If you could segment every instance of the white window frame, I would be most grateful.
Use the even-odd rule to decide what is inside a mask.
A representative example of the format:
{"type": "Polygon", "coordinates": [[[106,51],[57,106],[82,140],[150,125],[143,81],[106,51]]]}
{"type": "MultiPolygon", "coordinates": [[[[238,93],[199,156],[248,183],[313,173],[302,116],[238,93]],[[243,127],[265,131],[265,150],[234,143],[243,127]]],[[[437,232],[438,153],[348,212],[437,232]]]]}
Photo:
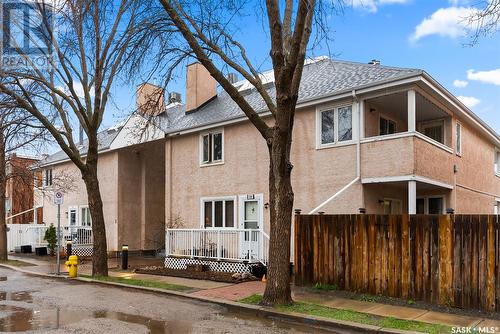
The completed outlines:
{"type": "Polygon", "coordinates": [[[379,113],[378,122],[378,132],[379,132],[378,136],[387,136],[394,135],[398,133],[398,122],[393,118],[384,113],[379,113]],[[384,135],[380,134],[380,130],[381,120],[382,118],[386,120],[394,123],[394,127],[395,131],[393,134],[388,134],[384,135]]]}
{"type": "MultiPolygon", "coordinates": [[[[224,128],[220,128],[218,129],[214,129],[207,131],[201,132],[199,136],[199,161],[200,167],[202,167],[218,165],[224,164],[224,153],[225,143],[224,136],[225,138],[224,132],[224,128]],[[211,135],[218,134],[220,133],[222,137],[221,144],[222,146],[221,159],[216,161],[213,160],[214,151],[212,147],[211,154],[211,161],[205,162],[203,158],[203,137],[207,135],[211,135]]],[[[213,144],[213,139],[212,141],[212,146],[213,144]]]]}
{"type": "Polygon", "coordinates": [[[440,118],[442,119],[438,119],[427,121],[419,122],[418,127],[418,132],[419,132],[427,138],[443,145],[446,145],[446,134],[447,136],[446,129],[446,125],[445,118],[440,118]],[[424,133],[424,129],[429,127],[433,127],[437,125],[441,125],[442,129],[441,134],[443,139],[443,143],[439,142],[432,138],[425,135],[424,133]]]}
{"type": "Polygon", "coordinates": [[[494,213],[496,215],[500,215],[500,198],[495,198],[494,213]]]}
{"type": "Polygon", "coordinates": [[[496,148],[494,152],[494,172],[496,176],[500,177],[500,148],[496,148]]]}
{"type": "Polygon", "coordinates": [[[90,214],[90,210],[89,213],[90,221],[90,225],[86,225],[84,226],[83,223],[82,209],[86,209],[89,210],[89,206],[87,205],[81,205],[83,206],[79,206],[78,221],[79,225],[78,226],[86,227],[91,227],[92,225],[92,218],[90,214]]]}
{"type": "Polygon", "coordinates": [[[80,222],[80,214],[79,210],[80,210],[78,206],[69,206],[68,209],[68,218],[67,216],[68,221],[67,223],[68,227],[75,226],[79,226],[80,222]],[[75,225],[71,225],[71,211],[75,209],[76,213],[75,225]]]}
{"type": "Polygon", "coordinates": [[[48,188],[52,187],[53,183],[53,168],[47,168],[43,170],[43,183],[42,181],[43,188],[48,188]],[[50,178],[49,179],[48,174],[50,174],[50,178]],[[49,182],[50,180],[50,184],[49,182]]]}
{"type": "Polygon", "coordinates": [[[444,195],[430,195],[428,196],[417,196],[416,200],[420,199],[424,199],[424,214],[429,214],[429,199],[434,198],[441,198],[442,200],[443,206],[441,215],[446,213],[446,196],[444,195]]]}
{"type": "Polygon", "coordinates": [[[352,102],[348,103],[337,104],[326,106],[320,108],[316,108],[316,149],[320,149],[324,148],[342,146],[346,145],[350,145],[356,142],[357,138],[356,124],[359,122],[359,108],[355,108],[355,106],[352,102]],[[338,142],[338,128],[339,124],[338,119],[339,109],[346,107],[351,107],[351,132],[352,136],[351,140],[342,141],[338,142]],[[327,143],[323,144],[321,139],[322,135],[322,127],[321,118],[322,112],[334,110],[334,117],[335,121],[334,126],[334,141],[331,143],[327,143]]]}
{"type": "Polygon", "coordinates": [[[462,140],[463,131],[462,130],[462,125],[461,123],[457,121],[456,123],[455,130],[455,149],[456,155],[461,156],[462,156],[463,151],[462,140]],[[457,130],[461,129],[460,130],[460,131],[457,130]]]}
{"type": "Polygon", "coordinates": [[[237,207],[238,203],[237,202],[237,196],[225,196],[221,197],[200,197],[200,228],[205,229],[237,229],[238,224],[237,207]],[[205,218],[204,211],[204,206],[205,202],[211,202],[213,203],[217,201],[223,201],[223,208],[222,212],[223,216],[222,227],[214,227],[215,221],[215,206],[216,205],[212,204],[212,226],[206,228],[204,218],[205,218]],[[226,217],[225,202],[227,201],[233,201],[233,215],[234,223],[233,227],[226,227],[226,217]]]}

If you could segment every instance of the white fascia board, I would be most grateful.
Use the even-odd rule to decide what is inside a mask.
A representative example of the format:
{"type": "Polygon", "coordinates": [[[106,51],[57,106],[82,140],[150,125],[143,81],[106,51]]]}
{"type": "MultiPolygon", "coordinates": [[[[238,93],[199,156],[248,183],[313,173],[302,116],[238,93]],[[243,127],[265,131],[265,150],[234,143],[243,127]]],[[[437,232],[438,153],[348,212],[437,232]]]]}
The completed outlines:
{"type": "Polygon", "coordinates": [[[448,184],[440,181],[434,180],[429,178],[416,175],[404,175],[402,176],[391,176],[383,177],[367,178],[363,178],[361,181],[362,184],[385,183],[392,182],[400,182],[415,181],[423,183],[429,184],[448,189],[453,189],[453,185],[448,184]]]}
{"type": "Polygon", "coordinates": [[[498,134],[492,129],[482,120],[452,94],[447,90],[440,84],[429,75],[425,73],[423,79],[422,77],[422,82],[432,89],[436,93],[442,98],[446,100],[450,104],[464,116],[468,120],[474,125],[478,128],[489,137],[491,138],[496,145],[500,145],[500,138],[498,134]]]}

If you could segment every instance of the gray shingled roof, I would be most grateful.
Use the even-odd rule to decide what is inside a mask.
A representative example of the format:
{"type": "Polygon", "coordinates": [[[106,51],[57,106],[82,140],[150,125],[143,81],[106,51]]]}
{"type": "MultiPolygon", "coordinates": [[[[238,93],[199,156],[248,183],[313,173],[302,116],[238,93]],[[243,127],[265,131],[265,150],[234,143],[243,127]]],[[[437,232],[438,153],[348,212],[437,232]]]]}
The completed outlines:
{"type": "MultiPolygon", "coordinates": [[[[100,151],[108,149],[120,131],[120,127],[113,127],[98,133],[98,141],[99,145],[98,150],[100,151]]],[[[61,161],[67,160],[68,158],[67,154],[61,150],[47,157],[38,163],[41,166],[51,164],[61,161]]],[[[86,139],[79,148],[80,154],[85,155],[88,149],[88,142],[86,139]]]]}
{"type": "MultiPolygon", "coordinates": [[[[334,60],[323,58],[305,65],[299,92],[298,103],[304,102],[331,95],[340,94],[350,90],[414,76],[424,73],[418,69],[399,68],[385,66],[334,60]]],[[[245,116],[241,110],[225,91],[222,91],[212,100],[194,112],[186,114],[184,105],[179,104],[168,108],[166,112],[158,116],[158,125],[167,134],[238,118],[245,116]]],[[[259,112],[264,112],[268,109],[259,94],[253,89],[245,93],[245,98],[253,108],[259,112]]],[[[110,132],[106,130],[99,134],[99,150],[104,150],[109,148],[119,131],[110,132]]],[[[66,153],[60,151],[50,156],[41,162],[42,165],[49,164],[67,159],[66,153]]],[[[275,97],[275,88],[271,84],[268,90],[271,97],[275,97]]],[[[87,151],[86,141],[81,149],[82,154],[87,151]]]]}
{"type": "MultiPolygon", "coordinates": [[[[304,102],[330,95],[335,95],[358,88],[414,76],[421,74],[423,70],[401,68],[333,60],[329,59],[323,59],[316,62],[312,62],[304,67],[303,75],[300,87],[298,103],[304,102]]],[[[185,114],[183,105],[177,105],[160,116],[160,126],[167,134],[233,119],[245,116],[241,110],[225,91],[221,91],[217,97],[193,113],[185,114]]],[[[267,111],[266,105],[257,91],[253,89],[244,97],[254,109],[260,112],[267,111]]],[[[272,85],[268,90],[271,97],[275,98],[275,89],[272,85]]]]}

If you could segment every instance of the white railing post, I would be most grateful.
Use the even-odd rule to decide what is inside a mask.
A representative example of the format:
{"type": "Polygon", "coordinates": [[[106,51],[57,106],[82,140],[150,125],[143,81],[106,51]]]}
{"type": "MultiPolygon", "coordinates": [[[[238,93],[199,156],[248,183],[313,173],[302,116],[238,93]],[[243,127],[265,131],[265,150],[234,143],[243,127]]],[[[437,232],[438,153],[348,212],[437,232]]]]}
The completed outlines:
{"type": "Polygon", "coordinates": [[[220,235],[221,231],[219,230],[217,230],[217,243],[216,247],[217,251],[217,260],[220,260],[221,256],[221,240],[220,235]]]}
{"type": "Polygon", "coordinates": [[[264,236],[262,231],[259,231],[259,262],[260,260],[263,264],[264,262],[264,236]]]}
{"type": "Polygon", "coordinates": [[[169,230],[168,228],[165,232],[165,255],[166,257],[170,255],[170,239],[169,241],[170,235],[169,230]]]}
{"type": "Polygon", "coordinates": [[[194,230],[191,230],[191,257],[192,259],[194,256],[194,230]]]}

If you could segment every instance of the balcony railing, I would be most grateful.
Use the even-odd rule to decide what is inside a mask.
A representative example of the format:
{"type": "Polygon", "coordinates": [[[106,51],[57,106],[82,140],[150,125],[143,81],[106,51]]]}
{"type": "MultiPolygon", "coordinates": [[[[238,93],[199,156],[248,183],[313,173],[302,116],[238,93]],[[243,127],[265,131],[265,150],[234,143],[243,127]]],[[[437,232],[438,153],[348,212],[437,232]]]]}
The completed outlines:
{"type": "Polygon", "coordinates": [[[166,256],[173,256],[222,260],[257,262],[268,263],[269,236],[263,231],[255,229],[166,229],[166,256]]]}

